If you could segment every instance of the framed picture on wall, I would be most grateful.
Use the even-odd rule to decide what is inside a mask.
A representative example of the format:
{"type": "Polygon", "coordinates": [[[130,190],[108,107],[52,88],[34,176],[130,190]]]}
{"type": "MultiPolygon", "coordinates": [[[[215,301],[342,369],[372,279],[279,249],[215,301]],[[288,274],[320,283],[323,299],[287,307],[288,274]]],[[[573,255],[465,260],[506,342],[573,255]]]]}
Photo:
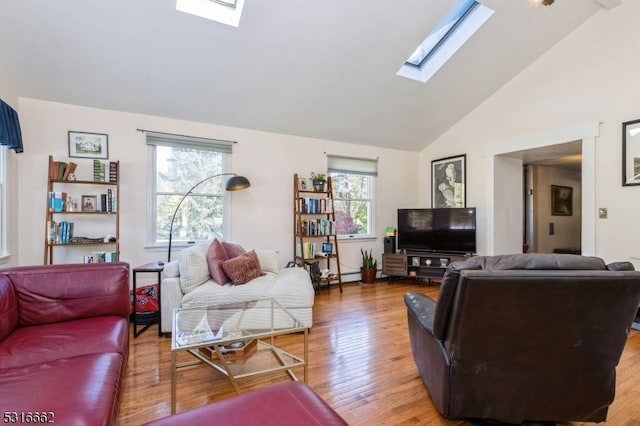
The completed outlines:
{"type": "Polygon", "coordinates": [[[69,157],[103,159],[108,159],[108,134],[103,134],[91,133],[72,131],[68,131],[69,145],[69,157]]]}
{"type": "Polygon", "coordinates": [[[432,207],[437,208],[443,208],[466,207],[466,155],[459,155],[440,159],[432,161],[431,169],[432,175],[432,207]]]}
{"type": "Polygon", "coordinates": [[[623,122],[623,145],[622,150],[623,156],[622,160],[623,180],[622,182],[623,186],[634,185],[640,185],[640,120],[633,120],[635,121],[623,122]]]}
{"type": "Polygon", "coordinates": [[[551,185],[551,215],[560,216],[572,216],[572,187],[561,186],[551,185]]]}

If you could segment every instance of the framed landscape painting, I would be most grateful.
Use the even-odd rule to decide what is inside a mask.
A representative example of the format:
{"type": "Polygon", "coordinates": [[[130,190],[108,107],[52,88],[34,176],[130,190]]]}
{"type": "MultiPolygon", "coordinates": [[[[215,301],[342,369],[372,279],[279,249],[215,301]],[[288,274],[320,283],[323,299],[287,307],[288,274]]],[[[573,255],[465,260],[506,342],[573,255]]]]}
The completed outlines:
{"type": "Polygon", "coordinates": [[[68,132],[69,138],[69,157],[100,159],[108,159],[108,134],[102,134],[70,131],[68,132]]]}
{"type": "Polygon", "coordinates": [[[437,208],[447,208],[466,207],[466,155],[458,155],[460,156],[449,157],[432,161],[432,207],[437,208]]]}
{"type": "Polygon", "coordinates": [[[551,215],[560,216],[572,216],[572,187],[561,186],[551,185],[551,215]]]}

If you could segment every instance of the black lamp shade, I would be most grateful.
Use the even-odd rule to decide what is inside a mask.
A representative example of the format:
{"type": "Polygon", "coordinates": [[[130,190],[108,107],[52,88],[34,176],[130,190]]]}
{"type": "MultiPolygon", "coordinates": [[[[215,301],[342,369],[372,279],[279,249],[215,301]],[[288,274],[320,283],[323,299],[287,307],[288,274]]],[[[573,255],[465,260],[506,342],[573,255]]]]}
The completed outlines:
{"type": "Polygon", "coordinates": [[[245,189],[250,187],[250,183],[248,179],[243,176],[234,175],[227,181],[225,189],[228,191],[235,191],[245,189]]]}

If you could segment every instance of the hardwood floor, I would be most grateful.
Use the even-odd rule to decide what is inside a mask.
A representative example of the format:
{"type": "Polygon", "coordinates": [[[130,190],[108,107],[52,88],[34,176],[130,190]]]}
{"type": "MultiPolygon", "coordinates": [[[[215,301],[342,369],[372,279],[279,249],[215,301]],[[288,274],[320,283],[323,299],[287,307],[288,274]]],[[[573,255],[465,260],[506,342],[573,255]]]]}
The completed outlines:
{"type": "MultiPolygon", "coordinates": [[[[316,296],[314,310],[314,324],[309,337],[309,369],[308,384],[351,425],[398,424],[443,425],[465,425],[469,422],[445,420],[434,408],[412,358],[407,330],[406,311],[403,300],[404,294],[409,291],[420,292],[436,298],[439,286],[428,286],[408,280],[396,282],[379,281],[372,285],[346,284],[342,295],[338,289],[322,290],[316,296]]],[[[118,421],[118,425],[138,425],[170,414],[170,338],[158,338],[156,325],[135,339],[131,333],[130,357],[121,400],[118,421]]],[[[640,425],[640,332],[632,330],[619,365],[616,398],[609,410],[607,425],[640,425]]],[[[178,375],[177,413],[235,395],[235,391],[226,378],[204,364],[181,370],[178,375]]],[[[246,378],[239,383],[243,391],[266,386],[272,383],[289,380],[285,373],[276,373],[260,378],[246,378]]],[[[278,337],[277,344],[287,350],[301,352],[302,346],[300,335],[278,337]]],[[[301,368],[297,375],[302,377],[301,368]]]]}

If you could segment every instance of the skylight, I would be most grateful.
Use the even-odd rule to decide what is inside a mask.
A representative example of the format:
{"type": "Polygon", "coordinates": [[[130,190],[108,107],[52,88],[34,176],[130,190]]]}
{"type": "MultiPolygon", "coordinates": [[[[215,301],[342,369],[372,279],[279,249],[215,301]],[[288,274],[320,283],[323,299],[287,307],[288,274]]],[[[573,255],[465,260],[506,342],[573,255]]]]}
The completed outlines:
{"type": "Polygon", "coordinates": [[[238,27],[240,18],[244,4],[244,0],[176,0],[176,9],[180,11],[212,20],[228,25],[238,27]]]}
{"type": "Polygon", "coordinates": [[[397,74],[401,76],[424,82],[428,81],[479,28],[487,21],[494,11],[475,0],[458,0],[420,45],[400,69],[397,74]]]}

